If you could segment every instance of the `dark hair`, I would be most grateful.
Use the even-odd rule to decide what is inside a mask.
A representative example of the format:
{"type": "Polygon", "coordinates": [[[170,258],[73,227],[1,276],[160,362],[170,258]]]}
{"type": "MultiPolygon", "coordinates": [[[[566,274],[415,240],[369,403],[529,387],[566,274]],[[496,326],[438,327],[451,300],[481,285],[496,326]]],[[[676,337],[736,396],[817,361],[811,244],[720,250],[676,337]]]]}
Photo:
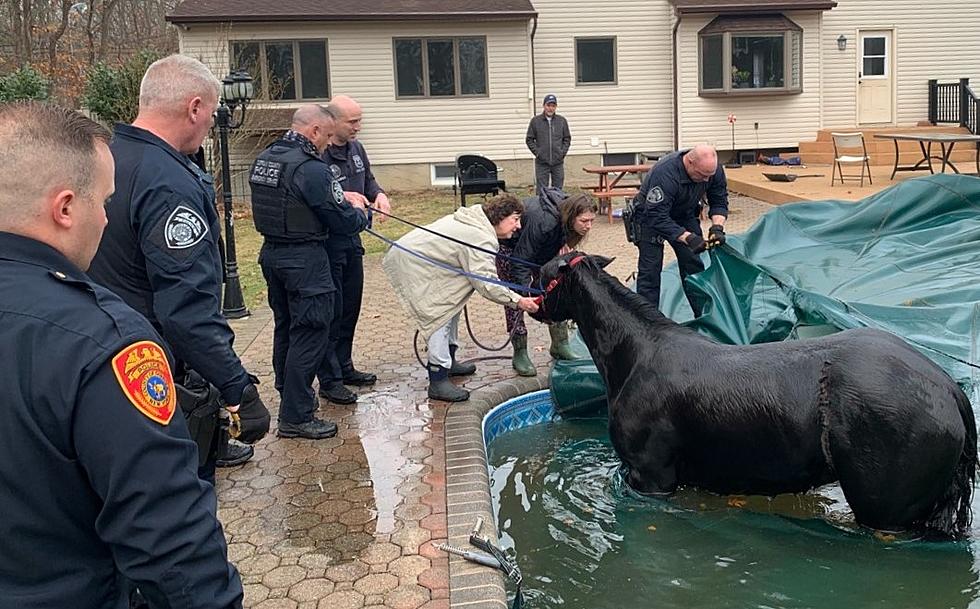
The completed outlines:
{"type": "Polygon", "coordinates": [[[582,214],[587,212],[598,213],[598,205],[592,198],[585,194],[576,194],[568,197],[559,203],[559,207],[561,219],[565,240],[565,244],[574,249],[584,240],[585,236],[578,234],[574,229],[575,220],[582,214]]]}
{"type": "Polygon", "coordinates": [[[503,193],[491,198],[482,204],[482,208],[487,217],[492,225],[496,226],[507,217],[515,213],[520,214],[524,214],[524,204],[515,195],[508,193],[503,193]]]}

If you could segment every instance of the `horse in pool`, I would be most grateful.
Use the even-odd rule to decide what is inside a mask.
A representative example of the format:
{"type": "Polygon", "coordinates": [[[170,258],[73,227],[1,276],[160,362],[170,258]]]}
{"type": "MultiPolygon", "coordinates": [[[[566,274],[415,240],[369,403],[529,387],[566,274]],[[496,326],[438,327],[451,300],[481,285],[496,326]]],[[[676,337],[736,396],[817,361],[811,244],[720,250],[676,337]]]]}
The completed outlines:
{"type": "Polygon", "coordinates": [[[575,320],[607,388],[610,436],[631,487],[643,494],[668,494],[683,484],[722,494],[762,494],[799,493],[838,480],[858,524],[880,530],[930,532],[949,537],[960,537],[969,527],[972,516],[970,505],[977,465],[977,438],[973,412],[965,392],[940,368],[897,336],[875,329],[854,329],[819,338],[754,345],[723,345],[674,322],[603,270],[611,260],[574,252],[550,261],[542,270],[541,281],[547,287],[536,317],[543,321],[575,320]]]}

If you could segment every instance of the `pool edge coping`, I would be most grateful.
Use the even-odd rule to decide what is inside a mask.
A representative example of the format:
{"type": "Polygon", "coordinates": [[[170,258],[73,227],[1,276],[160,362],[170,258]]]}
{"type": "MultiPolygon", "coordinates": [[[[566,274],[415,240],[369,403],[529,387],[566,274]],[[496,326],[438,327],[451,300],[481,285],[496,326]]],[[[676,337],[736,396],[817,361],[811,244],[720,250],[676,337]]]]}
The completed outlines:
{"type": "MultiPolygon", "coordinates": [[[[467,549],[474,549],[469,544],[469,534],[477,518],[483,516],[483,534],[495,542],[499,538],[493,513],[489,482],[489,472],[483,425],[484,419],[491,410],[509,400],[533,392],[549,388],[550,366],[548,370],[535,377],[519,377],[502,380],[472,393],[468,401],[450,405],[447,411],[444,430],[447,535],[449,544],[467,549]]],[[[449,555],[449,588],[451,609],[495,609],[508,607],[505,578],[500,571],[471,563],[455,555],[449,555]]]]}

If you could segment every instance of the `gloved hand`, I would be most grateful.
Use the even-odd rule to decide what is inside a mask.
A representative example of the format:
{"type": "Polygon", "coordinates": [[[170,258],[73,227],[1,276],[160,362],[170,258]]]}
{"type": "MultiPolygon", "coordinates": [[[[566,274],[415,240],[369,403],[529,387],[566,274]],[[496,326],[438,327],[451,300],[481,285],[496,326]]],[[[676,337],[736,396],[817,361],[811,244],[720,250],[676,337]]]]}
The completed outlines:
{"type": "Polygon", "coordinates": [[[700,254],[706,250],[707,245],[704,239],[695,233],[690,233],[686,241],[686,245],[696,254],[700,254]]]}
{"type": "Polygon", "coordinates": [[[260,440],[268,433],[270,426],[270,414],[260,397],[257,388],[254,384],[249,384],[243,392],[240,406],[237,412],[240,422],[240,434],[237,439],[245,444],[252,444],[260,440]]]}
{"type": "Polygon", "coordinates": [[[708,231],[708,248],[716,247],[724,244],[726,240],[726,236],[723,225],[713,224],[708,231]]]}

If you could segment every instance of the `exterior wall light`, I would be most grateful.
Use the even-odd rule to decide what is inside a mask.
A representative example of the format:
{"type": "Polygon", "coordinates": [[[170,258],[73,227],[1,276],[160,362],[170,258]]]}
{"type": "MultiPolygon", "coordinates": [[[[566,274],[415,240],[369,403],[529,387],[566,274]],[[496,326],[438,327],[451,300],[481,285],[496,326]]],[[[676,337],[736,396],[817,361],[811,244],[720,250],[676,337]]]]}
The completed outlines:
{"type": "Polygon", "coordinates": [[[847,46],[847,39],[842,33],[837,39],[837,46],[840,51],[845,51],[847,46]]]}

